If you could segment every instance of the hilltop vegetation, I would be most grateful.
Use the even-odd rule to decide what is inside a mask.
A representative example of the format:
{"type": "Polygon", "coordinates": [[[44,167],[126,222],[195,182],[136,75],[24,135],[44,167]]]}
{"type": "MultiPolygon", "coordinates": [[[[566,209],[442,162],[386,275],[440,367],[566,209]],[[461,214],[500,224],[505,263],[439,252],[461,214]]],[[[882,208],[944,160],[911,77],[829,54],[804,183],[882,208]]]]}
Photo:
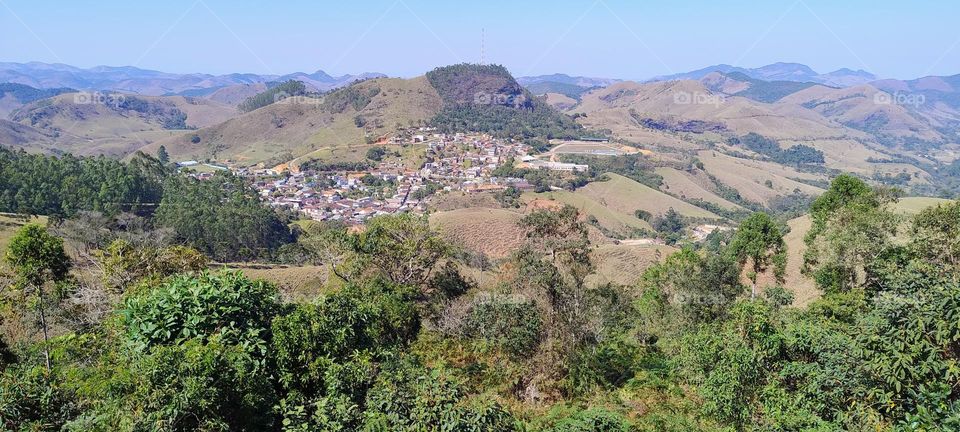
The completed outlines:
{"type": "Polygon", "coordinates": [[[0,100],[8,95],[18,101],[19,103],[24,104],[66,93],[76,92],[76,90],[68,88],[47,88],[39,89],[26,85],[15,83],[0,83],[0,100]]]}
{"type": "Polygon", "coordinates": [[[575,138],[587,135],[573,119],[555,110],[540,99],[534,97],[516,81],[504,67],[496,65],[482,65],[461,64],[434,69],[426,75],[430,83],[437,91],[443,102],[443,107],[430,123],[444,132],[468,131],[490,133],[497,136],[509,138],[575,138]]]}
{"type": "Polygon", "coordinates": [[[289,97],[303,96],[307,94],[306,86],[300,81],[289,80],[270,87],[266,90],[248,98],[239,104],[237,108],[241,112],[249,112],[280,101],[289,97]]]}
{"type": "Polygon", "coordinates": [[[166,169],[151,157],[140,154],[129,165],[107,157],[79,158],[69,155],[58,158],[32,154],[0,147],[0,212],[12,212],[33,215],[43,215],[59,217],[70,217],[81,211],[96,211],[108,214],[116,214],[122,211],[136,212],[144,209],[141,205],[154,205],[160,201],[161,183],[166,175],[166,169]]]}

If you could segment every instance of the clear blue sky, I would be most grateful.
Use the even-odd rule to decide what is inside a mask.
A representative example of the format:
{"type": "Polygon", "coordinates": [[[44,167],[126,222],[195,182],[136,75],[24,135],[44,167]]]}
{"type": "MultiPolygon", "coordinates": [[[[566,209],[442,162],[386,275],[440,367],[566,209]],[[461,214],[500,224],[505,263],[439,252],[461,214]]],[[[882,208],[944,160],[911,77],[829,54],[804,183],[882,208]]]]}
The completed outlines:
{"type": "Polygon", "coordinates": [[[925,1],[847,0],[661,1],[593,0],[559,1],[489,0],[476,2],[412,0],[315,1],[169,0],[159,2],[102,0],[0,0],[0,61],[61,62],[78,66],[128,65],[173,72],[227,73],[231,72],[284,73],[322,69],[332,74],[378,71],[396,76],[415,76],[439,65],[479,60],[481,28],[486,30],[486,60],[506,65],[515,75],[558,73],[636,79],[690,70],[719,63],[753,67],[779,61],[802,62],[823,73],[842,67],[868,70],[884,77],[903,78],[960,73],[959,1],[925,1]]]}

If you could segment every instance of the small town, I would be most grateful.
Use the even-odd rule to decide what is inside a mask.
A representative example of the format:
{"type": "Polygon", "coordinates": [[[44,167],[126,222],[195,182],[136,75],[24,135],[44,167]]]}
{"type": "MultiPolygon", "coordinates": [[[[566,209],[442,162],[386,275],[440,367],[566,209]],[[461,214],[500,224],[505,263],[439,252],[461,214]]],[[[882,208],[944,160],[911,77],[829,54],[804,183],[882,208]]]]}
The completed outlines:
{"type": "Polygon", "coordinates": [[[293,169],[261,168],[257,169],[235,168],[227,164],[186,161],[177,164],[182,168],[204,166],[211,170],[190,174],[200,179],[210,178],[215,171],[222,170],[251,178],[254,186],[263,200],[273,207],[284,207],[300,212],[317,221],[340,221],[350,224],[361,224],[370,217],[401,212],[425,212],[429,198],[439,191],[460,191],[470,193],[498,191],[512,187],[522,191],[534,190],[532,185],[522,178],[498,177],[493,174],[499,166],[511,160],[515,161],[517,167],[565,172],[581,172],[589,170],[589,166],[544,160],[532,155],[533,149],[527,145],[493,137],[489,135],[460,133],[450,134],[435,133],[429,128],[423,128],[416,135],[392,138],[390,144],[410,144],[424,147],[424,161],[419,169],[413,169],[398,161],[381,161],[375,166],[360,170],[345,170],[313,169],[309,166],[293,169]]]}

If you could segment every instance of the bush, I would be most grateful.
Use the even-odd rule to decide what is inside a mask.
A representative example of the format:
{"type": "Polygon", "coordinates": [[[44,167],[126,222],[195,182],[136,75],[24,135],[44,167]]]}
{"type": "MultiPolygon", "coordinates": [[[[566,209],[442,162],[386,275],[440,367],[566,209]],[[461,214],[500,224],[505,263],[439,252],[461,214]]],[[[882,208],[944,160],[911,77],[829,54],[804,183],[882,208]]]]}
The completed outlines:
{"type": "Polygon", "coordinates": [[[632,427],[625,417],[619,414],[600,408],[591,408],[591,409],[580,411],[569,417],[558,422],[553,428],[549,429],[550,432],[630,432],[632,427]]]}
{"type": "Polygon", "coordinates": [[[502,296],[491,296],[480,298],[474,302],[467,315],[463,324],[462,332],[466,337],[480,340],[503,349],[509,353],[516,355],[521,355],[532,351],[539,343],[543,329],[543,322],[539,311],[533,301],[520,298],[513,298],[502,296]]]}
{"type": "Polygon", "coordinates": [[[222,343],[241,344],[261,356],[266,355],[271,320],[279,311],[279,299],[276,287],[261,281],[253,282],[238,273],[224,272],[217,273],[204,273],[194,276],[185,275],[176,277],[154,288],[145,287],[143,292],[126,300],[120,311],[127,338],[140,351],[159,345],[174,345],[196,338],[208,340],[216,336],[222,343]]]}

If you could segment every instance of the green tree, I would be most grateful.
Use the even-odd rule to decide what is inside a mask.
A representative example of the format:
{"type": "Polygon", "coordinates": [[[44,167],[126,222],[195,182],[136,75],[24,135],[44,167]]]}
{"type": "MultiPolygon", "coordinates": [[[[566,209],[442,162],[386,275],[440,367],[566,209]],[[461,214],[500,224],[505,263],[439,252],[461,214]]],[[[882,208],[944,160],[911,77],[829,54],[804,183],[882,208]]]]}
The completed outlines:
{"type": "Polygon", "coordinates": [[[170,159],[169,160],[169,155],[165,146],[162,145],[158,148],[157,153],[157,159],[161,164],[165,165],[169,163],[170,159]]]}
{"type": "Polygon", "coordinates": [[[765,213],[759,212],[753,214],[741,223],[727,249],[743,267],[749,262],[751,269],[748,275],[752,283],[751,292],[751,298],[756,298],[757,281],[758,275],[766,271],[771,264],[774,266],[774,274],[777,282],[783,283],[787,257],[786,245],[777,223],[765,213]]]}
{"type": "Polygon", "coordinates": [[[39,317],[39,323],[45,343],[44,350],[45,369],[50,370],[50,356],[49,349],[46,345],[49,341],[48,308],[52,306],[49,302],[59,297],[51,299],[48,295],[52,285],[66,281],[71,263],[63,248],[63,240],[48,233],[45,228],[37,224],[27,224],[18,231],[11,240],[6,252],[4,259],[12,268],[17,278],[14,284],[23,294],[24,298],[34,297],[29,305],[39,317]]]}
{"type": "Polygon", "coordinates": [[[804,255],[804,272],[812,276],[822,290],[832,292],[848,290],[859,286],[870,278],[868,264],[880,256],[890,246],[901,219],[888,208],[888,204],[896,200],[896,191],[871,188],[861,180],[849,175],[840,175],[832,182],[831,187],[811,205],[812,226],[804,240],[808,247],[804,255]]]}
{"type": "Polygon", "coordinates": [[[375,217],[368,221],[364,230],[360,232],[351,232],[344,226],[332,227],[304,243],[330,264],[333,272],[347,282],[357,280],[362,276],[381,276],[397,284],[423,287],[444,258],[450,254],[449,246],[434,229],[430,229],[428,218],[408,213],[375,217]]]}
{"type": "Polygon", "coordinates": [[[278,213],[261,202],[255,191],[243,178],[227,173],[218,173],[211,179],[202,181],[182,176],[171,177],[165,182],[163,198],[154,218],[159,226],[171,228],[179,241],[192,246],[217,260],[227,261],[271,258],[280,246],[293,241],[293,235],[278,213]]]}

